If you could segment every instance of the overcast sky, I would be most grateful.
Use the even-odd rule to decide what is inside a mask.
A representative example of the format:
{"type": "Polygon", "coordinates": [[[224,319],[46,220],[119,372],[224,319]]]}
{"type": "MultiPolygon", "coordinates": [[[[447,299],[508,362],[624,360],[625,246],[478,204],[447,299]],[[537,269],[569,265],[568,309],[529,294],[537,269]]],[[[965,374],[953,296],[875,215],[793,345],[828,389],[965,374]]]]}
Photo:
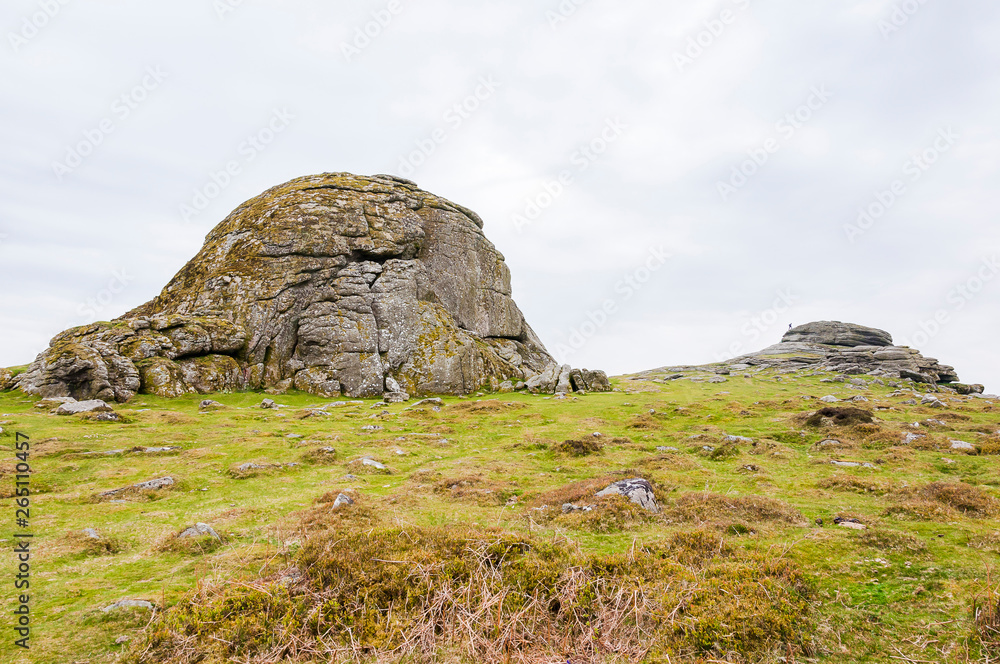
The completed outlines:
{"type": "Polygon", "coordinates": [[[174,0],[160,3],[99,0],[5,0],[0,9],[0,366],[28,363],[65,327],[115,317],[154,296],[200,247],[206,233],[242,201],[290,178],[327,171],[403,174],[430,191],[477,210],[513,272],[515,299],[550,350],[563,361],[616,374],[669,364],[710,362],[775,343],[790,324],[833,318],[878,327],[958,370],[962,379],[1000,392],[1000,355],[997,351],[1000,287],[1000,5],[994,0],[641,1],[585,0],[379,0],[362,2],[295,0],[174,0]]]}

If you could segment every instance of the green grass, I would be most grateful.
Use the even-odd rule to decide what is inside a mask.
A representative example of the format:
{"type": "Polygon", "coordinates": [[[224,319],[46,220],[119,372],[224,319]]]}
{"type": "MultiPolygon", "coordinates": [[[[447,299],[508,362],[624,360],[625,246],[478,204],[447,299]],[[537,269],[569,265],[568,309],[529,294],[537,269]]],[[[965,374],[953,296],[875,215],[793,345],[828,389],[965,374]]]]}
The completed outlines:
{"type": "MultiPolygon", "coordinates": [[[[122,598],[145,599],[169,608],[166,620],[178,621],[198,588],[207,602],[190,615],[212,615],[227,594],[314,557],[329,505],[314,503],[322,495],[351,489],[367,521],[344,534],[424,532],[429,541],[497,537],[558,544],[560,553],[586,567],[645,548],[670,551],[672,538],[710,532],[734,552],[718,597],[752,598],[732,570],[760,568],[754,561],[780,559],[801,572],[804,607],[798,627],[757,649],[727,642],[724,628],[703,621],[685,637],[665,636],[646,661],[764,661],[881,662],[915,660],[942,662],[987,661],[974,636],[973,608],[993,598],[990,577],[1000,543],[994,503],[1000,482],[995,456],[954,454],[947,443],[952,437],[986,447],[1000,428],[1000,410],[990,402],[961,398],[944,410],[901,404],[912,395],[892,396],[890,386],[855,391],[840,383],[819,383],[825,375],[753,373],[720,383],[615,379],[616,392],[558,399],[519,394],[446,399],[441,412],[399,404],[371,410],[374,401],[327,410],[331,415],[302,418],[309,406],[333,402],[297,392],[273,398],[287,409],[260,410],[261,393],[211,395],[226,408],[201,414],[199,395],[171,400],[141,395],[119,408],[122,424],[51,415],[20,393],[0,393],[1,497],[7,520],[4,547],[12,546],[14,431],[32,437],[33,635],[31,655],[17,652],[8,637],[0,645],[0,660],[31,663],[111,662],[132,644],[147,643],[149,615],[137,610],[105,615],[99,609],[122,598]],[[578,491],[581,500],[598,506],[593,513],[561,514],[561,504],[574,488],[637,475],[653,481],[664,513],[650,516],[613,501],[599,504],[578,491]],[[804,424],[826,394],[870,399],[850,406],[873,410],[878,423],[829,429],[804,424]],[[177,482],[167,490],[134,494],[121,503],[97,500],[98,493],[167,475],[177,482]],[[174,541],[173,536],[196,522],[210,523],[224,539],[210,546],[174,541]],[[923,490],[929,484],[967,483],[982,511],[970,511],[951,494],[923,490]],[[864,533],[833,525],[835,516],[859,517],[869,528],[864,533]],[[763,496],[795,516],[778,518],[750,496],[763,496]],[[367,456],[390,467],[386,475],[354,462],[367,456]],[[151,455],[129,449],[176,445],[177,451],[151,455]],[[927,435],[909,447],[897,444],[907,430],[927,435]],[[908,424],[934,418],[947,427],[912,429],[908,424]],[[840,449],[817,449],[814,444],[832,437],[844,442],[840,449]],[[831,459],[873,464],[874,468],[833,466],[831,459]],[[98,530],[100,543],[80,536],[84,527],[98,530]],[[235,470],[247,461],[266,466],[248,473],[235,470]],[[694,495],[703,493],[709,507],[690,507],[694,495]],[[755,440],[726,445],[724,433],[755,440]],[[316,453],[322,447],[335,447],[336,456],[316,453]],[[87,453],[125,449],[114,456],[87,453]]],[[[610,572],[608,579],[663,578],[610,572]]],[[[399,556],[416,555],[412,549],[386,546],[399,556]]],[[[686,564],[684,575],[702,573],[695,563],[686,564]]],[[[617,661],[597,652],[591,661],[617,661]]]]}

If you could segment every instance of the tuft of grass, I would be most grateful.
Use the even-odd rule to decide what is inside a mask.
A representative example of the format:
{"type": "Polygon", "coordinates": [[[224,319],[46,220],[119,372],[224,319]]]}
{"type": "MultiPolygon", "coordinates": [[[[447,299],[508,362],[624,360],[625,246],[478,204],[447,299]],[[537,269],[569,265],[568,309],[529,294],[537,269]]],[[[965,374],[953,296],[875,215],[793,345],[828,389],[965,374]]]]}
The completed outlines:
{"type": "Polygon", "coordinates": [[[482,505],[499,505],[506,504],[510,498],[516,496],[516,492],[509,484],[487,480],[480,475],[467,475],[437,481],[434,486],[434,492],[454,500],[469,501],[482,505]]]}
{"type": "Polygon", "coordinates": [[[964,483],[934,482],[915,490],[915,494],[923,498],[946,505],[964,514],[971,516],[983,517],[996,515],[998,508],[998,502],[995,498],[976,486],[964,483]]]}
{"type": "Polygon", "coordinates": [[[665,546],[648,543],[623,554],[584,554],[570,544],[485,528],[410,527],[318,532],[306,540],[293,562],[293,574],[263,576],[236,584],[203,584],[173,607],[159,614],[120,659],[126,664],[177,664],[204,661],[273,661],[302,662],[355,660],[434,661],[447,660],[533,662],[558,658],[573,661],[697,659],[756,661],[776,650],[793,654],[810,652],[813,627],[811,593],[800,570],[787,560],[729,549],[709,535],[676,537],[665,546]],[[676,561],[680,558],[693,561],[690,567],[676,561]]]}
{"type": "Polygon", "coordinates": [[[762,496],[751,495],[745,496],[730,496],[707,492],[689,492],[678,498],[663,511],[668,519],[684,522],[730,525],[735,521],[749,526],[768,523],[782,523],[799,526],[806,526],[806,519],[802,514],[782,501],[762,496]]]}
{"type": "Polygon", "coordinates": [[[864,424],[873,422],[873,417],[871,411],[853,407],[826,407],[817,411],[805,420],[806,425],[812,427],[819,427],[823,425],[824,421],[829,421],[835,426],[852,426],[858,424],[864,424]]]}
{"type": "Polygon", "coordinates": [[[878,528],[870,528],[859,533],[858,538],[863,545],[885,551],[898,552],[924,552],[927,548],[926,543],[909,533],[878,528]]]}
{"type": "Polygon", "coordinates": [[[124,548],[124,544],[120,539],[113,537],[100,536],[96,538],[88,536],[81,531],[72,531],[65,536],[65,540],[69,548],[74,551],[85,556],[95,556],[112,555],[121,552],[124,548]]]}
{"type": "Polygon", "coordinates": [[[843,492],[848,492],[871,495],[883,496],[888,494],[893,491],[892,483],[872,480],[865,478],[847,475],[835,475],[819,481],[816,485],[820,488],[843,492]]]}
{"type": "Polygon", "coordinates": [[[974,596],[972,604],[973,628],[973,637],[982,649],[986,657],[985,662],[1000,658],[1000,589],[988,579],[986,589],[974,596]]]}
{"type": "Polygon", "coordinates": [[[593,439],[575,439],[573,440],[566,440],[553,446],[553,451],[559,454],[574,457],[581,457],[599,453],[603,450],[603,445],[593,439]]]}

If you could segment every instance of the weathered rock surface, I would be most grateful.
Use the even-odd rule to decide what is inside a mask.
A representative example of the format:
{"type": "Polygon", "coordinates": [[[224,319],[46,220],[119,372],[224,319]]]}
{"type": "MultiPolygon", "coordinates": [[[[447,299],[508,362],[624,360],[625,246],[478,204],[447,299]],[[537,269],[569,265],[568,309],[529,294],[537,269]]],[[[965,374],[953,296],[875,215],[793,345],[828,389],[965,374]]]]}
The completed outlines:
{"type": "Polygon", "coordinates": [[[207,537],[221,541],[221,538],[215,530],[209,524],[201,523],[199,522],[187,528],[176,537],[181,538],[194,538],[207,537]]]}
{"type": "Polygon", "coordinates": [[[71,415],[92,412],[109,412],[113,409],[104,401],[95,399],[96,400],[76,401],[64,403],[54,410],[55,415],[71,415]]]}
{"type": "Polygon", "coordinates": [[[483,222],[474,212],[419,189],[414,183],[396,177],[326,174],[291,180],[243,204],[207,235],[205,245],[156,298],[116,320],[71,329],[58,335],[18,381],[21,389],[35,395],[126,401],[138,392],[169,396],[249,389],[285,390],[292,387],[322,396],[368,397],[391,393],[393,401],[431,393],[466,394],[485,386],[496,389],[505,381],[534,383],[540,391],[611,389],[603,372],[582,371],[574,376],[554,362],[511,298],[510,274],[503,257],[483,234],[483,222]]]}
{"type": "Polygon", "coordinates": [[[867,375],[894,378],[911,379],[917,382],[932,384],[957,382],[959,379],[953,367],[940,364],[937,359],[924,357],[918,350],[907,347],[893,346],[891,335],[887,332],[859,325],[824,321],[804,325],[788,331],[781,342],[763,350],[733,359],[730,363],[781,369],[797,369],[807,367],[850,375],[867,375]]]}
{"type": "Polygon", "coordinates": [[[5,391],[14,388],[14,377],[13,372],[8,369],[0,368],[0,391],[5,391]]]}
{"type": "Polygon", "coordinates": [[[102,608],[102,612],[107,613],[113,611],[125,609],[136,609],[155,610],[155,606],[152,602],[145,600],[123,599],[112,604],[102,608]]]}
{"type": "Polygon", "coordinates": [[[599,497],[614,495],[621,495],[628,498],[634,503],[649,511],[659,513],[659,507],[655,499],[652,485],[646,480],[639,477],[615,482],[595,495],[599,497]]]}
{"type": "Polygon", "coordinates": [[[154,491],[166,488],[175,484],[175,480],[171,477],[164,477],[138,483],[128,486],[102,492],[98,495],[102,497],[113,497],[131,492],[140,491],[154,491]]]}
{"type": "Polygon", "coordinates": [[[842,323],[838,321],[819,321],[805,324],[791,329],[785,333],[782,339],[782,343],[793,343],[797,342],[847,347],[868,346],[892,346],[892,337],[888,332],[855,324],[842,323]]]}
{"type": "MultiPolygon", "coordinates": [[[[937,359],[924,357],[917,349],[893,345],[892,337],[888,332],[860,325],[830,321],[819,321],[790,329],[778,344],[715,364],[699,366],[672,366],[644,371],[630,376],[630,380],[672,380],[677,379],[710,380],[712,376],[688,376],[686,372],[712,373],[726,375],[740,373],[749,377],[754,372],[766,369],[789,373],[804,370],[829,371],[849,376],[864,375],[883,378],[896,378],[934,385],[944,383],[961,394],[978,394],[984,391],[982,386],[961,384],[954,368],[940,363],[937,359]]],[[[847,385],[853,389],[862,389],[874,381],[866,380],[863,385],[847,385]]],[[[823,382],[844,382],[844,376],[836,376],[823,382]]]]}

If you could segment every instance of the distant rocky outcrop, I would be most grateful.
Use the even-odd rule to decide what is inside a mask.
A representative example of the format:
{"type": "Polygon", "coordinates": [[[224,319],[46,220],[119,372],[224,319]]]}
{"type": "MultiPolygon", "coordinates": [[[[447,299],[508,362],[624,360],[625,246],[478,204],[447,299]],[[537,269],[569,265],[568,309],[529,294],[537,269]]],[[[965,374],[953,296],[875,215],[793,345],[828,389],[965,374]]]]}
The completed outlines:
{"type": "Polygon", "coordinates": [[[885,331],[860,325],[835,321],[819,321],[793,328],[786,332],[779,344],[731,360],[726,364],[792,368],[808,366],[849,375],[865,374],[874,376],[909,379],[924,383],[956,383],[960,380],[953,367],[941,364],[937,359],[924,357],[917,349],[893,345],[891,334],[885,331]]]}
{"type": "Polygon", "coordinates": [[[787,330],[780,343],[717,364],[698,366],[669,366],[633,374],[629,379],[666,381],[690,378],[694,380],[713,382],[725,382],[724,375],[754,370],[771,369],[780,372],[796,372],[802,370],[830,371],[845,375],[867,375],[877,377],[906,380],[933,385],[947,384],[957,392],[967,394],[984,392],[984,386],[961,384],[954,368],[940,363],[937,359],[924,357],[918,350],[907,347],[894,346],[891,334],[885,331],[860,325],[835,321],[818,321],[787,330]],[[706,375],[691,377],[686,374],[692,370],[706,375]]]}
{"type": "Polygon", "coordinates": [[[483,234],[483,222],[475,212],[419,189],[414,183],[396,177],[325,174],[297,179],[272,189],[240,206],[208,235],[204,246],[156,298],[114,321],[74,328],[59,335],[16,382],[20,389],[35,395],[126,401],[139,392],[168,396],[249,389],[297,389],[327,397],[366,397],[388,395],[397,402],[411,395],[468,393],[484,387],[512,389],[530,381],[538,391],[611,389],[603,372],[573,372],[555,363],[511,297],[510,274],[503,257],[483,234]]]}

